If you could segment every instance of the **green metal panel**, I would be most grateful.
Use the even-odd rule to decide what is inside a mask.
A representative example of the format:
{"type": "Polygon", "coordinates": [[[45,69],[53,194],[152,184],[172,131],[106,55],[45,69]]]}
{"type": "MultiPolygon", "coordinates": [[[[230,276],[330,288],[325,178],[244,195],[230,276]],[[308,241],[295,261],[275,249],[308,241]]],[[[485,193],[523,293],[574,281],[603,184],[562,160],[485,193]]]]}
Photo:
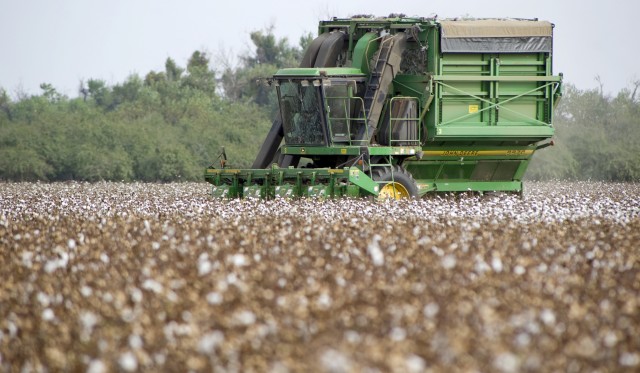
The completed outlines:
{"type": "Polygon", "coordinates": [[[435,185],[434,191],[445,192],[454,192],[477,191],[481,192],[500,191],[521,192],[523,187],[521,181],[489,182],[452,181],[448,181],[444,182],[436,182],[435,185]]]}
{"type": "Polygon", "coordinates": [[[447,138],[458,139],[470,139],[481,140],[484,138],[494,140],[497,138],[502,138],[512,140],[518,139],[532,141],[539,141],[543,139],[551,137],[554,133],[553,127],[544,126],[529,126],[525,127],[509,126],[484,126],[484,123],[477,123],[471,126],[466,126],[458,124],[449,126],[438,126],[436,132],[436,138],[444,140],[447,138]]]}
{"type": "Polygon", "coordinates": [[[370,71],[369,64],[375,52],[379,46],[379,37],[377,33],[372,32],[368,32],[359,39],[355,47],[353,54],[353,61],[352,66],[355,68],[359,68],[363,74],[369,74],[370,71]]]}
{"type": "Polygon", "coordinates": [[[548,53],[441,53],[437,55],[439,70],[433,77],[435,94],[435,99],[431,106],[426,122],[428,138],[433,141],[459,141],[465,139],[473,139],[477,140],[502,138],[508,141],[523,140],[534,142],[540,141],[553,136],[552,117],[553,103],[562,78],[550,75],[551,70],[550,66],[551,60],[548,53]]]}

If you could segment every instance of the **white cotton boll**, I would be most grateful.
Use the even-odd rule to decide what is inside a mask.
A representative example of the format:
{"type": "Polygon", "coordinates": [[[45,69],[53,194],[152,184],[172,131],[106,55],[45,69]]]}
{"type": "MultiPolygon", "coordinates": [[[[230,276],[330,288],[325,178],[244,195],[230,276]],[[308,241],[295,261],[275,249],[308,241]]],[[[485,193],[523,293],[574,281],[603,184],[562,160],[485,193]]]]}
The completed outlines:
{"type": "Polygon", "coordinates": [[[73,239],[69,239],[67,244],[68,248],[72,250],[76,248],[76,241],[73,239]]]}
{"type": "Polygon", "coordinates": [[[362,338],[357,331],[349,330],[345,332],[344,336],[345,338],[348,342],[353,344],[361,342],[362,338]]]}
{"type": "Polygon", "coordinates": [[[39,292],[36,297],[39,303],[44,307],[48,307],[50,303],[50,299],[49,296],[44,293],[40,292],[39,292]]]}
{"type": "Polygon", "coordinates": [[[16,337],[18,330],[19,330],[15,323],[9,320],[7,320],[6,323],[7,329],[9,333],[10,338],[12,338],[16,337]]]}
{"type": "Polygon", "coordinates": [[[396,342],[405,340],[407,334],[405,329],[399,327],[395,327],[390,331],[390,336],[391,340],[396,341],[396,342]]]}
{"type": "Polygon", "coordinates": [[[544,324],[548,325],[552,325],[555,324],[556,319],[555,315],[553,311],[549,309],[545,309],[541,311],[540,317],[544,324]]]}
{"type": "Polygon", "coordinates": [[[426,367],[426,363],[424,359],[417,355],[409,355],[405,360],[405,364],[408,372],[412,372],[410,373],[416,372],[416,373],[420,372],[424,372],[426,367]]]}
{"type": "Polygon", "coordinates": [[[222,332],[218,331],[213,331],[202,336],[202,337],[198,342],[198,351],[204,354],[211,354],[214,350],[216,346],[221,345],[224,341],[224,336],[222,332]]]}
{"type": "Polygon", "coordinates": [[[380,266],[384,264],[384,255],[381,249],[380,250],[379,242],[382,238],[378,235],[374,235],[372,242],[367,246],[367,251],[371,258],[375,266],[380,266]]]}
{"type": "Polygon", "coordinates": [[[526,271],[526,270],[523,266],[519,265],[516,265],[514,269],[514,273],[517,275],[523,275],[526,271]]]}
{"type": "Polygon", "coordinates": [[[244,310],[239,312],[238,312],[234,317],[237,322],[243,325],[250,325],[256,322],[256,317],[254,313],[248,310],[244,310]]]}
{"type": "Polygon", "coordinates": [[[28,267],[26,268],[31,268],[33,264],[32,262],[33,256],[34,255],[33,252],[25,251],[23,251],[21,255],[22,257],[22,262],[23,266],[28,267]]]}
{"type": "Polygon", "coordinates": [[[207,294],[206,299],[209,304],[213,305],[217,305],[221,304],[223,300],[223,296],[220,293],[216,292],[211,292],[207,294]]]}
{"type": "Polygon", "coordinates": [[[615,332],[611,331],[609,331],[605,334],[604,339],[604,345],[609,348],[610,348],[616,345],[618,341],[618,338],[615,332]]]}
{"type": "Polygon", "coordinates": [[[423,315],[426,317],[431,319],[437,315],[439,311],[439,307],[437,303],[431,302],[424,307],[423,311],[423,315]]]}
{"type": "Polygon", "coordinates": [[[245,255],[241,254],[235,254],[231,256],[230,257],[230,261],[234,266],[239,267],[246,266],[250,263],[248,259],[245,255]]]}
{"type": "Polygon", "coordinates": [[[333,349],[330,349],[323,352],[321,356],[320,361],[325,371],[332,372],[348,372],[353,370],[352,363],[350,359],[345,355],[341,352],[333,349]]]}
{"type": "Polygon", "coordinates": [[[169,290],[166,294],[167,300],[169,300],[171,302],[176,303],[179,299],[178,295],[173,291],[169,290]]]}
{"type": "Polygon", "coordinates": [[[137,358],[136,357],[132,352],[128,351],[120,355],[118,362],[119,366],[125,371],[127,371],[131,372],[137,370],[138,366],[137,358]]]}
{"type": "Polygon", "coordinates": [[[494,271],[500,273],[498,272],[502,272],[503,268],[503,264],[501,259],[498,257],[493,257],[492,259],[491,266],[494,271]]]}
{"type": "Polygon", "coordinates": [[[520,365],[520,359],[515,355],[511,353],[506,352],[498,355],[494,361],[494,366],[500,371],[507,373],[514,373],[519,371],[520,365]]]}
{"type": "Polygon", "coordinates": [[[88,365],[86,373],[104,373],[108,372],[106,364],[100,360],[96,359],[90,361],[89,365],[88,365]]]}
{"type": "Polygon", "coordinates": [[[102,253],[100,256],[100,260],[105,264],[109,264],[110,263],[110,259],[108,255],[106,253],[102,253]]]}
{"type": "Polygon", "coordinates": [[[443,268],[447,269],[451,269],[455,267],[456,265],[456,259],[454,255],[447,255],[441,261],[443,268]]]}
{"type": "Polygon", "coordinates": [[[92,288],[91,288],[88,286],[85,285],[81,287],[80,290],[81,295],[86,298],[87,297],[91,296],[93,292],[92,288]]]}
{"type": "Polygon", "coordinates": [[[330,307],[332,303],[332,299],[327,293],[323,293],[318,297],[317,301],[318,305],[323,309],[326,309],[330,307]]]}
{"type": "Polygon", "coordinates": [[[160,366],[165,364],[166,360],[166,355],[161,353],[155,353],[153,358],[155,363],[160,366]]]}
{"type": "Polygon", "coordinates": [[[198,262],[198,274],[199,276],[203,276],[208,274],[210,273],[212,269],[212,265],[210,261],[206,260],[204,261],[202,261],[198,262]]]}
{"type": "Polygon", "coordinates": [[[93,313],[89,311],[85,311],[87,312],[83,312],[80,316],[80,321],[84,329],[86,330],[90,333],[91,332],[98,321],[98,316],[97,316],[93,313]]]}
{"type": "Polygon", "coordinates": [[[47,321],[51,321],[55,319],[55,315],[53,311],[49,308],[45,308],[47,309],[44,309],[41,316],[43,320],[47,321]]]}
{"type": "Polygon", "coordinates": [[[518,334],[515,339],[516,344],[521,347],[525,347],[529,345],[531,341],[531,338],[528,333],[524,332],[522,332],[518,334]]]}
{"type": "Polygon", "coordinates": [[[151,235],[151,226],[148,220],[144,220],[143,225],[144,223],[144,233],[147,235],[151,235]]]}
{"type": "Polygon", "coordinates": [[[479,274],[483,274],[485,272],[489,271],[491,268],[480,256],[476,257],[476,262],[474,266],[474,270],[479,274]]]}
{"type": "Polygon", "coordinates": [[[64,268],[68,265],[69,259],[69,254],[66,252],[60,252],[60,257],[58,260],[58,264],[59,268],[64,268]]]}
{"type": "Polygon", "coordinates": [[[50,260],[52,261],[47,261],[44,268],[45,272],[50,274],[51,273],[55,271],[59,268],[59,264],[57,260],[50,260]]]}
{"type": "Polygon", "coordinates": [[[102,300],[108,303],[114,302],[113,301],[113,295],[111,293],[107,292],[102,295],[102,300]]]}
{"type": "Polygon", "coordinates": [[[161,293],[163,289],[163,286],[158,282],[152,279],[149,279],[145,280],[142,286],[143,288],[144,289],[153,291],[155,293],[161,293]]]}
{"type": "Polygon", "coordinates": [[[132,288],[130,291],[130,296],[134,303],[140,303],[143,299],[143,294],[141,290],[137,288],[132,288]]]}
{"type": "Polygon", "coordinates": [[[141,337],[137,334],[133,334],[128,337],[129,346],[133,349],[138,349],[142,348],[143,344],[143,341],[141,337]]]}
{"type": "Polygon", "coordinates": [[[231,284],[235,284],[239,281],[238,280],[237,274],[233,273],[229,273],[226,278],[226,283],[231,284]]]}

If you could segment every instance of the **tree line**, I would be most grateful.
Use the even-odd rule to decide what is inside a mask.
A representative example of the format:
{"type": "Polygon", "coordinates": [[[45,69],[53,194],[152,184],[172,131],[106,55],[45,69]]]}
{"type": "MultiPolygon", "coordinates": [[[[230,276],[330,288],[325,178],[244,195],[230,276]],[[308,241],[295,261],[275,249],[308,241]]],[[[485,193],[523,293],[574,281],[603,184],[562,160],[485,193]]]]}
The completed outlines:
{"type": "MultiPolygon", "coordinates": [[[[296,66],[313,37],[309,35],[302,36],[297,45],[291,45],[286,38],[277,38],[271,28],[250,33],[252,50],[238,57],[238,64],[232,64],[222,59],[214,65],[209,54],[202,51],[194,51],[183,68],[170,58],[166,59],[163,71],[150,71],[145,76],[132,75],[121,83],[112,85],[95,78],[79,84],[78,97],[70,98],[61,94],[51,84],[43,83],[39,94],[13,98],[0,86],[0,181],[59,181],[70,180],[159,181],[202,180],[203,169],[218,157],[221,147],[225,146],[233,167],[249,167],[271,124],[271,120],[277,109],[275,91],[255,83],[258,78],[271,76],[278,68],[296,66]]],[[[583,179],[631,181],[640,180],[640,100],[636,96],[640,82],[614,96],[605,95],[602,89],[580,90],[569,84],[565,86],[564,96],[556,111],[556,145],[536,153],[527,176],[531,179],[583,179]]]]}
{"type": "Polygon", "coordinates": [[[640,81],[633,82],[630,88],[624,88],[614,95],[604,94],[602,84],[598,78],[599,87],[593,89],[581,90],[570,84],[565,85],[564,94],[555,112],[555,127],[554,146],[536,152],[527,174],[528,179],[551,179],[622,181],[640,181],[640,100],[639,95],[640,81]]]}

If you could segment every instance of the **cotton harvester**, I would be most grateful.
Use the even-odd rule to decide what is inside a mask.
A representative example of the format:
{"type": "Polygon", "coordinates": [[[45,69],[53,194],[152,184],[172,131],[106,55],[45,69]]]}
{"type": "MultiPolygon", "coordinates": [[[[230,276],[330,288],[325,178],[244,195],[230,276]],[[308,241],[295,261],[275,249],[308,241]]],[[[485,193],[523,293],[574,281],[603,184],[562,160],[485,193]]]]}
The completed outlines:
{"type": "Polygon", "coordinates": [[[534,152],[552,144],[554,107],[561,95],[562,76],[552,75],[552,24],[545,21],[512,19],[444,20],[399,17],[381,18],[357,18],[320,21],[319,35],[308,47],[299,68],[282,69],[263,83],[273,86],[278,94],[279,112],[251,168],[210,167],[205,170],[205,179],[212,184],[212,196],[228,198],[243,198],[376,196],[380,198],[405,198],[422,196],[428,192],[493,191],[523,192],[522,178],[534,152]]]}

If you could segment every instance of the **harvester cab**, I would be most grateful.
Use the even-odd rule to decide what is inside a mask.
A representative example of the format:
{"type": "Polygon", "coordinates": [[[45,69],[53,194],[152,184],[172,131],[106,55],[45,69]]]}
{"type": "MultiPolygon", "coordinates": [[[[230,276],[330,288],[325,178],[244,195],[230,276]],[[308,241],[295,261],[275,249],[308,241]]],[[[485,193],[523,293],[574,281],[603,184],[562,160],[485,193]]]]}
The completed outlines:
{"type": "MultiPolygon", "coordinates": [[[[358,91],[364,92],[364,78],[361,74],[352,76],[346,75],[338,77],[327,76],[327,70],[309,69],[306,76],[287,76],[288,71],[281,71],[281,75],[275,76],[275,84],[277,89],[283,127],[285,145],[296,146],[331,146],[335,144],[350,144],[353,140],[350,135],[351,128],[356,129],[364,125],[364,113],[362,109],[362,92],[358,97],[358,91]]],[[[290,73],[302,73],[299,69],[290,73]]]]}
{"type": "Polygon", "coordinates": [[[375,196],[383,198],[418,197],[433,191],[522,191],[522,178],[534,151],[547,146],[554,132],[552,122],[554,106],[561,95],[561,77],[551,74],[552,23],[533,20],[438,21],[432,18],[339,18],[319,23],[319,36],[311,44],[298,68],[281,69],[267,82],[277,90],[279,111],[251,169],[207,168],[204,178],[213,184],[212,194],[219,197],[242,198],[375,196]]]}

